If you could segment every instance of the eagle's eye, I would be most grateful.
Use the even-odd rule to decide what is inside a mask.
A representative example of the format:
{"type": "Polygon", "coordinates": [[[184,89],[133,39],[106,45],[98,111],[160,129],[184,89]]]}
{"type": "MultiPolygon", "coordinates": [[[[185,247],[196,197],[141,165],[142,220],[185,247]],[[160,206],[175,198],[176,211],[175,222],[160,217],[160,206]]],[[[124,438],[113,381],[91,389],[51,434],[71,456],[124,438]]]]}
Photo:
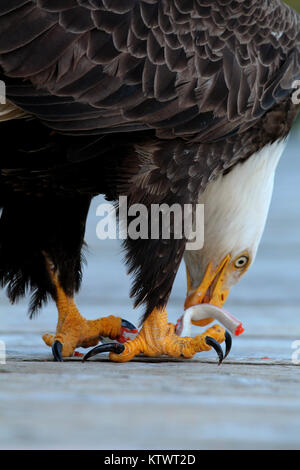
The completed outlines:
{"type": "Polygon", "coordinates": [[[234,264],[235,268],[240,269],[241,269],[248,265],[249,261],[249,257],[247,255],[243,255],[236,259],[236,260],[234,264]]]}

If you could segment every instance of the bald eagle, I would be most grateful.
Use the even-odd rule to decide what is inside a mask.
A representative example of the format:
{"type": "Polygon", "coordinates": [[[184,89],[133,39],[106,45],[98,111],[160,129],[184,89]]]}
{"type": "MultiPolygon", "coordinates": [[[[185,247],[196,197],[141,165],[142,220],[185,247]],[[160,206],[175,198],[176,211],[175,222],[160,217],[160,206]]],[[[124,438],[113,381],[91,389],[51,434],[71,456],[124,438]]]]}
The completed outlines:
{"type": "MultiPolygon", "coordinates": [[[[232,285],[238,282],[254,260],[265,223],[271,198],[275,170],[299,107],[293,96],[296,81],[300,79],[300,17],[280,0],[0,0],[0,77],[6,88],[6,103],[0,106],[1,133],[0,182],[0,281],[12,302],[31,290],[30,314],[34,315],[50,296],[57,302],[58,314],[56,334],[43,336],[57,360],[72,355],[77,347],[96,346],[103,335],[120,341],[96,347],[90,355],[106,350],[114,361],[128,361],[138,354],[192,357],[197,352],[214,347],[222,360],[220,343],[230,336],[217,324],[195,338],[178,336],[174,326],[167,321],[166,306],[180,262],[185,259],[188,281],[186,308],[204,303],[222,307],[232,285]],[[145,310],[139,335],[125,343],[134,327],[121,318],[109,317],[89,322],[80,315],[73,298],[80,286],[85,225],[91,198],[103,193],[110,202],[126,195],[129,206],[138,203],[150,208],[155,204],[205,206],[204,247],[198,250],[186,250],[187,239],[175,237],[172,225],[170,238],[127,238],[124,243],[129,271],[133,276],[132,294],[136,305],[144,305],[145,310]]],[[[200,325],[208,325],[213,318],[201,320],[200,325]]]]}

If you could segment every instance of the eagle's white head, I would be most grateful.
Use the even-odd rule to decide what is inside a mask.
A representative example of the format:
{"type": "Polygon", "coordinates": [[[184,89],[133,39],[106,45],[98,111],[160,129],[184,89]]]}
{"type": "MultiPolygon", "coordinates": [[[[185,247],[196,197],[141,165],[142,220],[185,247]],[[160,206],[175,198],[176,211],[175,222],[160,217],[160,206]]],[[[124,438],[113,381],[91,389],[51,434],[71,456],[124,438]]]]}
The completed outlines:
{"type": "MultiPolygon", "coordinates": [[[[203,303],[208,303],[220,307],[224,304],[232,286],[238,282],[254,261],[262,234],[264,229],[272,195],[275,171],[278,163],[286,144],[286,140],[281,140],[267,146],[249,158],[245,162],[237,164],[228,174],[219,177],[210,183],[200,198],[199,203],[204,204],[205,221],[204,228],[204,247],[198,251],[186,250],[185,259],[187,271],[187,296],[185,304],[186,308],[203,303]]],[[[214,319],[209,319],[195,323],[199,325],[206,325],[214,319]]]]}

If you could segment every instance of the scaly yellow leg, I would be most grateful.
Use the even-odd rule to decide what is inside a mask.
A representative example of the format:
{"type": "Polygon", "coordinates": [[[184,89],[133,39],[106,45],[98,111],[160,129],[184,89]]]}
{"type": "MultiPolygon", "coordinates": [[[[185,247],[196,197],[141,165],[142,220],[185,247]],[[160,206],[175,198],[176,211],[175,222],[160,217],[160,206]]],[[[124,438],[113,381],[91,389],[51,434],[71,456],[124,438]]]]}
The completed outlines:
{"type": "Polygon", "coordinates": [[[56,302],[58,311],[58,321],[55,335],[45,334],[43,337],[44,342],[49,346],[54,348],[53,351],[55,359],[60,360],[64,357],[68,357],[73,356],[75,349],[79,347],[86,348],[97,345],[101,336],[113,339],[117,339],[122,336],[124,328],[122,324],[124,320],[120,317],[110,316],[94,320],[86,320],[80,313],[75,303],[73,298],[67,296],[59,283],[56,275],[50,267],[49,272],[53,283],[55,284],[57,292],[57,298],[56,302]]]}

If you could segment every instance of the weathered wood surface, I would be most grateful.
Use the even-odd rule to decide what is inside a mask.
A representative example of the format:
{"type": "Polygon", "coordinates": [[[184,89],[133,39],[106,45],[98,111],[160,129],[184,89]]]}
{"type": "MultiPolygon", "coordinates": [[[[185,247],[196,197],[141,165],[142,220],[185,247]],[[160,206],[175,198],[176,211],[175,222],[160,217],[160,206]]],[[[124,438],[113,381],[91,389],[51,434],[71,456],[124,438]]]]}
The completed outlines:
{"type": "MultiPolygon", "coordinates": [[[[0,448],[31,448],[158,449],[270,449],[300,448],[300,368],[292,363],[292,342],[300,339],[300,178],[299,141],[293,140],[281,162],[277,177],[272,207],[266,230],[256,262],[245,278],[231,293],[227,308],[243,321],[246,331],[242,336],[234,341],[231,355],[221,367],[217,367],[215,354],[211,352],[201,354],[191,361],[139,360],[123,365],[109,363],[106,358],[98,358],[84,365],[78,360],[70,360],[63,364],[52,363],[50,352],[42,342],[40,335],[55,328],[56,312],[53,304],[49,305],[36,320],[30,321],[26,318],[26,301],[11,307],[2,292],[0,302],[0,339],[7,344],[7,363],[0,366],[0,448]]],[[[137,324],[140,312],[134,311],[128,298],[129,280],[121,263],[121,250],[118,242],[98,241],[95,234],[97,219],[95,215],[96,200],[89,221],[87,239],[90,243],[89,262],[82,291],[78,297],[78,305],[86,317],[93,318],[109,314],[119,314],[137,324]]],[[[169,308],[169,317],[173,322],[181,314],[185,291],[185,275],[182,267],[176,280],[169,308]]]]}

